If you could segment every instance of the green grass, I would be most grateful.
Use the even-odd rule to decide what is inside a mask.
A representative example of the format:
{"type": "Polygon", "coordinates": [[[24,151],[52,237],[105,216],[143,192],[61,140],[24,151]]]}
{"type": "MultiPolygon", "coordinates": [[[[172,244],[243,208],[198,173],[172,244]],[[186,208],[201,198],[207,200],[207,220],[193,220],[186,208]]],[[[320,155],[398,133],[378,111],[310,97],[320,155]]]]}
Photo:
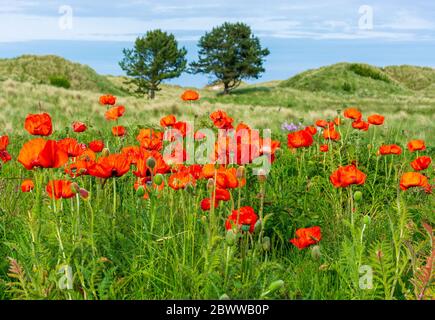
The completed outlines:
{"type": "MultiPolygon", "coordinates": [[[[420,90],[396,84],[399,80],[390,73],[391,83],[377,78],[376,71],[357,68],[358,88],[353,94],[329,86],[316,90],[290,87],[279,82],[244,86],[228,96],[221,96],[211,89],[200,90],[201,100],[192,104],[180,102],[179,97],[185,88],[165,85],[155,101],[126,95],[118,97],[118,103],[126,106],[127,112],[118,122],[128,128],[128,136],[120,140],[110,135],[111,124],[104,120],[105,107],[98,105],[98,96],[106,91],[59,88],[30,81],[0,80],[0,135],[8,134],[10,139],[9,151],[14,159],[0,168],[0,299],[218,299],[225,294],[234,299],[416,299],[413,282],[431,250],[430,240],[423,228],[424,222],[434,226],[434,197],[417,190],[400,191],[398,187],[401,173],[412,170],[409,163],[416,155],[406,150],[406,142],[415,138],[425,139],[428,149],[418,154],[434,156],[434,98],[426,93],[427,85],[420,90]],[[104,139],[111,153],[118,152],[122,146],[137,144],[135,138],[141,127],[157,127],[161,116],[174,113],[180,120],[194,120],[196,128],[211,125],[208,114],[217,109],[224,110],[238,122],[242,121],[257,128],[272,128],[273,138],[282,142],[271,171],[264,184],[251,174],[252,165],[247,166],[247,187],[232,190],[233,201],[223,203],[212,213],[202,212],[199,204],[208,194],[207,181],[199,180],[194,188],[176,191],[168,188],[146,200],[138,198],[133,188],[135,177],[130,173],[118,179],[105,182],[88,176],[77,178],[75,182],[90,192],[90,199],[75,198],[52,202],[44,192],[47,180],[66,177],[62,170],[50,169],[27,171],[15,160],[23,143],[33,138],[22,129],[26,114],[44,111],[51,113],[55,129],[52,139],[74,137],[85,143],[97,138],[104,139]],[[318,149],[323,140],[318,134],[312,147],[291,152],[286,146],[286,134],[280,129],[281,123],[301,120],[307,125],[318,119],[332,119],[347,106],[358,106],[366,116],[376,112],[386,116],[385,125],[360,132],[349,128],[349,121],[340,127],[342,142],[331,144],[329,153],[320,153],[318,149]],[[251,206],[265,217],[264,235],[270,238],[270,249],[257,233],[244,236],[232,246],[227,242],[224,224],[232,209],[238,207],[239,197],[242,206],[251,206]],[[345,189],[334,189],[328,177],[340,165],[346,165],[357,160],[359,169],[368,175],[366,184],[345,189]],[[299,251],[288,242],[297,228],[321,225],[323,237],[318,246],[299,251]],[[405,149],[401,156],[377,157],[376,152],[381,143],[397,143],[405,149]],[[373,288],[365,291],[360,288],[360,266],[371,266],[374,273],[373,288]],[[59,289],[60,267],[69,265],[73,273],[73,290],[59,289]],[[34,193],[22,194],[18,188],[25,177],[36,181],[34,193]],[[84,121],[90,128],[80,135],[70,131],[72,121],[84,121]],[[284,281],[283,287],[268,293],[270,284],[278,280],[284,281]],[[372,80],[391,89],[384,92],[371,86],[372,80]],[[362,191],[362,201],[353,201],[354,191],[362,191]],[[16,261],[15,272],[10,272],[10,257],[16,261]],[[361,94],[366,80],[371,94],[361,94]]],[[[110,86],[122,87],[122,79],[109,76],[110,86]]],[[[424,172],[434,181],[433,165],[424,172]]],[[[433,283],[425,295],[433,298],[433,283]]],[[[322,77],[332,83],[331,75],[322,77]]],[[[340,82],[340,73],[333,80],[340,82]]],[[[356,73],[347,69],[343,73],[356,73]]]]}

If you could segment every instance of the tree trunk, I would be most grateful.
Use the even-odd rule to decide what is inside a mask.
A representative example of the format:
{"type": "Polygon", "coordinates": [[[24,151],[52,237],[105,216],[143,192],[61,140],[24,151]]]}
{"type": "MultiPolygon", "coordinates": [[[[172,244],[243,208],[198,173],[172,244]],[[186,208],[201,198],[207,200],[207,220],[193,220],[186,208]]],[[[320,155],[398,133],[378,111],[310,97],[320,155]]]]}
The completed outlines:
{"type": "Polygon", "coordinates": [[[229,89],[229,83],[226,83],[225,81],[224,85],[224,89],[223,94],[225,95],[229,94],[230,90],[229,89]]]}
{"type": "Polygon", "coordinates": [[[148,98],[152,100],[155,98],[155,91],[154,89],[150,89],[148,94],[148,98]]]}

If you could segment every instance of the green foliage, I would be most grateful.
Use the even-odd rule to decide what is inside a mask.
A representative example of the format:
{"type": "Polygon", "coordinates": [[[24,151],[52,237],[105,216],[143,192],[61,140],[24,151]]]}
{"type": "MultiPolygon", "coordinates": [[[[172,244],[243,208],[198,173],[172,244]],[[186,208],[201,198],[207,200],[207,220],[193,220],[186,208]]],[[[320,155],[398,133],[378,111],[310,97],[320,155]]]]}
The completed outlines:
{"type": "Polygon", "coordinates": [[[187,52],[185,48],[178,49],[178,43],[173,35],[159,30],[147,31],[146,36],[137,38],[133,49],[123,49],[124,57],[120,64],[121,68],[132,78],[129,83],[134,84],[136,88],[135,92],[138,94],[148,94],[149,98],[154,99],[155,95],[155,91],[159,91],[162,81],[179,77],[185,71],[187,62],[185,58],[187,52]]]}
{"type": "Polygon", "coordinates": [[[262,49],[259,38],[252,35],[250,27],[242,23],[229,23],[227,22],[222,25],[214,28],[201,37],[198,44],[199,48],[199,53],[198,61],[191,63],[191,72],[195,73],[212,74],[217,80],[217,82],[222,83],[224,88],[224,94],[228,93],[233,89],[239,86],[242,80],[253,78],[258,79],[261,73],[265,71],[263,67],[264,58],[270,53],[268,49],[262,49]]]}
{"type": "Polygon", "coordinates": [[[66,78],[55,76],[51,77],[50,78],[50,84],[54,86],[62,88],[69,89],[71,86],[70,82],[66,78]]]}
{"type": "Polygon", "coordinates": [[[360,76],[370,78],[374,80],[378,80],[383,81],[387,83],[391,82],[390,78],[383,72],[378,68],[365,64],[360,64],[354,63],[349,65],[349,70],[355,73],[360,76]]]}

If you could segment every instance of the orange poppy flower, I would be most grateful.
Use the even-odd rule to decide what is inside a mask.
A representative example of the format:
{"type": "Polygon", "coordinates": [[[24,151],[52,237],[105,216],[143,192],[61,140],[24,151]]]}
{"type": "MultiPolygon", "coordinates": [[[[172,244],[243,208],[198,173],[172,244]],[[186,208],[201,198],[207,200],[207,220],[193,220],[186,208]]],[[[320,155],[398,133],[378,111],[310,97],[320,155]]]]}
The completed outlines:
{"type": "Polygon", "coordinates": [[[219,110],[210,114],[210,118],[213,122],[215,127],[219,129],[232,129],[233,127],[232,122],[233,124],[233,119],[227,115],[224,111],[219,110]]]}
{"type": "Polygon", "coordinates": [[[323,135],[324,139],[329,140],[327,139],[331,140],[336,141],[340,140],[340,133],[333,128],[328,128],[323,131],[323,135]]]}
{"type": "Polygon", "coordinates": [[[195,186],[195,180],[190,173],[186,172],[176,172],[178,173],[173,173],[170,177],[168,183],[171,188],[175,190],[183,189],[190,183],[195,186]]]}
{"type": "Polygon", "coordinates": [[[43,136],[48,136],[52,134],[52,121],[50,115],[46,113],[41,113],[43,114],[30,114],[26,117],[24,126],[27,131],[32,135],[43,136]]]}
{"type": "Polygon", "coordinates": [[[99,158],[95,163],[88,167],[88,171],[89,175],[96,177],[105,179],[113,177],[120,177],[126,174],[130,169],[131,163],[127,156],[123,154],[111,154],[110,156],[104,157],[99,158]]]}
{"type": "Polygon", "coordinates": [[[231,188],[237,188],[239,185],[239,183],[236,176],[236,170],[237,169],[233,168],[235,170],[222,168],[218,170],[216,177],[216,185],[220,188],[224,189],[231,188]]]}
{"type": "Polygon", "coordinates": [[[58,147],[68,154],[69,157],[77,157],[84,153],[87,148],[85,144],[79,143],[76,139],[70,138],[65,138],[63,139],[58,141],[57,144],[58,147]]]}
{"type": "Polygon", "coordinates": [[[160,120],[160,125],[163,127],[172,127],[176,122],[176,117],[173,115],[169,115],[164,117],[160,120]]]}
{"type": "Polygon", "coordinates": [[[353,184],[360,185],[364,184],[366,179],[366,174],[358,170],[356,166],[352,164],[344,167],[339,167],[330,177],[331,182],[336,188],[341,187],[346,187],[353,184]]]}
{"type": "Polygon", "coordinates": [[[383,155],[388,155],[392,154],[399,155],[402,153],[402,148],[399,146],[395,144],[390,144],[392,145],[382,145],[379,149],[378,154],[383,155]]]}
{"type": "Polygon", "coordinates": [[[126,132],[126,130],[124,126],[116,126],[112,128],[112,134],[117,137],[121,137],[125,136],[126,132]]]}
{"type": "Polygon", "coordinates": [[[24,180],[21,185],[21,191],[25,193],[30,192],[35,188],[33,181],[28,179],[29,180],[24,180]]]}
{"type": "Polygon", "coordinates": [[[106,111],[105,116],[106,119],[109,120],[116,120],[124,115],[125,111],[126,110],[124,106],[116,106],[118,107],[114,107],[106,111]]]}
{"type": "Polygon", "coordinates": [[[368,117],[368,122],[373,125],[382,125],[384,122],[385,117],[381,115],[377,114],[375,114],[368,117]]]}
{"type": "Polygon", "coordinates": [[[358,109],[354,108],[349,108],[344,111],[344,117],[351,119],[358,120],[360,120],[362,116],[361,112],[358,109]]]}
{"type": "Polygon", "coordinates": [[[412,168],[416,171],[419,171],[424,170],[429,167],[429,166],[431,163],[431,158],[428,156],[421,156],[419,157],[418,157],[413,161],[411,163],[412,168]]]}
{"type": "Polygon", "coordinates": [[[321,232],[321,228],[317,226],[314,227],[298,229],[296,232],[296,238],[290,240],[290,242],[294,245],[300,250],[315,244],[319,242],[320,241],[322,237],[321,232]]]}
{"type": "Polygon", "coordinates": [[[75,193],[73,191],[71,187],[71,181],[63,180],[52,180],[54,181],[49,181],[49,182],[46,187],[46,191],[49,197],[53,199],[62,199],[60,198],[66,199],[74,197],[75,193]]]}
{"type": "Polygon", "coordinates": [[[94,164],[94,160],[90,159],[86,160],[82,159],[79,159],[75,161],[75,162],[67,164],[65,167],[65,173],[69,175],[69,176],[73,178],[77,178],[77,177],[89,174],[89,166],[90,168],[94,164]]]}
{"type": "Polygon", "coordinates": [[[426,192],[430,190],[430,185],[428,181],[427,177],[417,172],[408,172],[403,174],[400,180],[400,188],[403,190],[407,190],[408,188],[415,187],[420,187],[425,188],[426,192]]]}
{"type": "Polygon", "coordinates": [[[425,150],[426,149],[425,142],[422,140],[411,140],[408,144],[407,146],[410,152],[421,151],[425,150]]]}
{"type": "Polygon", "coordinates": [[[116,101],[116,97],[112,95],[104,95],[99,98],[100,105],[115,105],[116,101]]]}
{"type": "Polygon", "coordinates": [[[39,138],[32,140],[25,143],[19,153],[18,160],[26,169],[30,170],[35,167],[52,168],[58,168],[65,164],[68,160],[68,154],[58,146],[56,141],[52,140],[47,141],[42,138],[39,138]]]}
{"type": "Polygon", "coordinates": [[[10,155],[7,150],[7,149],[9,142],[9,137],[7,136],[3,136],[1,137],[0,138],[0,160],[1,160],[5,163],[11,160],[12,159],[10,155]]]}
{"type": "Polygon", "coordinates": [[[164,135],[163,132],[161,132],[151,129],[141,129],[138,136],[137,135],[136,140],[140,142],[141,146],[142,147],[148,150],[152,150],[159,151],[163,148],[163,139],[164,135]]]}
{"type": "Polygon", "coordinates": [[[312,145],[314,141],[312,135],[308,132],[305,130],[301,130],[291,133],[289,133],[287,139],[288,137],[288,147],[291,148],[295,148],[308,147],[312,145]]]}
{"type": "Polygon", "coordinates": [[[320,151],[323,152],[327,152],[329,150],[329,146],[325,144],[324,145],[320,145],[320,151]]]}
{"type": "Polygon", "coordinates": [[[92,151],[97,153],[101,152],[104,148],[104,142],[101,140],[95,140],[89,143],[89,147],[92,151]]]}
{"type": "Polygon", "coordinates": [[[336,117],[333,122],[334,122],[335,125],[340,126],[342,121],[341,122],[341,118],[340,117],[336,117]]]}
{"type": "Polygon", "coordinates": [[[79,133],[83,132],[87,130],[87,127],[85,123],[81,122],[74,122],[72,126],[74,132],[79,133]]]}
{"type": "Polygon", "coordinates": [[[328,122],[325,120],[318,120],[315,122],[316,126],[323,128],[326,128],[328,126],[328,122]]]}
{"type": "Polygon", "coordinates": [[[352,121],[352,126],[355,130],[356,129],[363,131],[367,131],[369,128],[369,123],[364,121],[360,119],[361,120],[357,120],[353,122],[352,121]]]}
{"type": "Polygon", "coordinates": [[[226,229],[229,230],[233,229],[234,227],[238,228],[242,228],[243,231],[245,227],[250,233],[254,232],[256,221],[257,223],[258,217],[253,208],[249,206],[246,206],[239,209],[241,210],[233,210],[231,214],[228,218],[225,224],[226,229]]]}
{"type": "Polygon", "coordinates": [[[181,99],[184,101],[195,101],[199,99],[199,93],[193,90],[187,90],[182,94],[181,99]]]}

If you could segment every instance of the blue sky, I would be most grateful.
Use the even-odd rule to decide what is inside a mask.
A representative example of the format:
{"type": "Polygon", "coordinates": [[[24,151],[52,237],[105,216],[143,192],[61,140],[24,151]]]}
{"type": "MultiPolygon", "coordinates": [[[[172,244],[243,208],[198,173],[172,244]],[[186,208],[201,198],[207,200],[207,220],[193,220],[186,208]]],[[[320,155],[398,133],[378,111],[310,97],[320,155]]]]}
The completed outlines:
{"type": "Polygon", "coordinates": [[[276,72],[283,70],[289,75],[307,68],[340,61],[344,59],[372,63],[380,65],[391,63],[399,64],[404,63],[434,66],[435,46],[435,1],[425,0],[406,1],[402,0],[364,1],[348,0],[285,0],[215,0],[211,1],[175,0],[126,0],[122,1],[48,0],[0,0],[0,57],[8,57],[25,53],[55,53],[83,63],[87,63],[102,73],[120,73],[116,60],[120,56],[114,50],[132,43],[136,37],[151,29],[160,28],[174,33],[182,44],[192,51],[190,57],[194,58],[195,45],[199,37],[207,30],[226,21],[242,21],[248,23],[271,51],[266,79],[286,77],[276,72]],[[114,45],[106,59],[101,52],[110,43],[114,45]],[[372,26],[365,18],[372,12],[372,26]],[[68,54],[73,47],[76,55],[68,54]],[[65,28],[65,21],[73,23],[65,28]],[[67,11],[72,13],[70,21],[67,11]]]}

